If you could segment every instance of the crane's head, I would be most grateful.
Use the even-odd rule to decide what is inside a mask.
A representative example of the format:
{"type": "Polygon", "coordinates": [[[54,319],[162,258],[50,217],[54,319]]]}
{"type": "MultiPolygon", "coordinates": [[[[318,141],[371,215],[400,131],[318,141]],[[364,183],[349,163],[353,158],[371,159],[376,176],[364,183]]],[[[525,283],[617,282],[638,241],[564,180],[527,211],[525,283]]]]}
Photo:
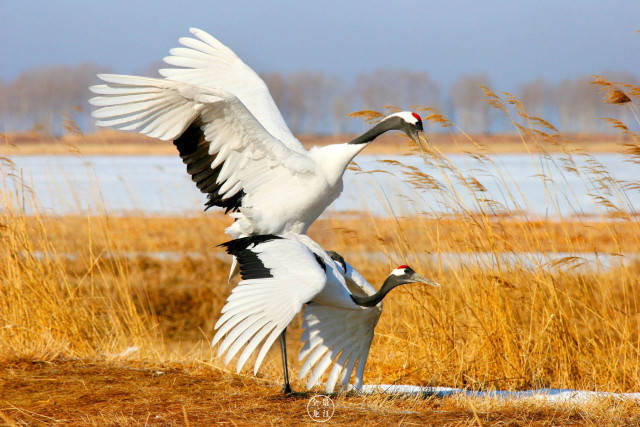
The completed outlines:
{"type": "Polygon", "coordinates": [[[394,288],[401,285],[411,283],[424,283],[432,286],[439,287],[439,284],[416,273],[412,268],[407,265],[401,265],[394,269],[385,281],[380,289],[374,295],[363,296],[351,295],[352,300],[357,304],[364,307],[371,307],[380,303],[388,293],[394,288]]]}
{"type": "Polygon", "coordinates": [[[394,113],[384,118],[381,123],[387,122],[391,127],[389,128],[402,131],[421,147],[423,147],[425,143],[430,143],[424,132],[423,123],[420,115],[414,112],[405,111],[394,113]]]}
{"type": "Polygon", "coordinates": [[[439,287],[440,285],[438,283],[424,277],[415,272],[410,266],[406,265],[402,265],[395,268],[390,274],[385,281],[386,286],[388,282],[391,288],[404,284],[411,283],[423,283],[427,284],[431,286],[439,287]]]}
{"type": "Polygon", "coordinates": [[[402,111],[387,116],[366,132],[348,143],[351,144],[362,144],[370,142],[383,133],[388,131],[395,130],[402,131],[421,147],[424,147],[424,143],[430,143],[424,132],[423,125],[420,115],[414,112],[406,111],[402,111]]]}

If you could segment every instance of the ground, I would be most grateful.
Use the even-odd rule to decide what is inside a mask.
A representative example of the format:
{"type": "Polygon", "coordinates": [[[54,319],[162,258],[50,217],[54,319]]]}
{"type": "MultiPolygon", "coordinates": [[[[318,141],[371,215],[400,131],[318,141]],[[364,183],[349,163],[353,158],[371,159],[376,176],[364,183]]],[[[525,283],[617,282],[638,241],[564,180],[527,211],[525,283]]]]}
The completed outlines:
{"type": "MultiPolygon", "coordinates": [[[[279,385],[247,376],[239,376],[206,366],[185,368],[181,365],[155,366],[118,361],[58,361],[50,362],[25,361],[8,363],[0,367],[0,418],[8,425],[211,425],[316,425],[307,414],[306,405],[314,393],[295,393],[284,396],[279,389],[279,385]]],[[[509,405],[488,410],[481,404],[476,407],[451,399],[395,398],[351,395],[333,397],[336,407],[334,415],[328,423],[334,425],[571,425],[607,423],[615,421],[586,417],[578,411],[568,409],[509,405]]],[[[626,423],[640,420],[629,413],[629,418],[623,416],[614,420],[626,423]]]]}

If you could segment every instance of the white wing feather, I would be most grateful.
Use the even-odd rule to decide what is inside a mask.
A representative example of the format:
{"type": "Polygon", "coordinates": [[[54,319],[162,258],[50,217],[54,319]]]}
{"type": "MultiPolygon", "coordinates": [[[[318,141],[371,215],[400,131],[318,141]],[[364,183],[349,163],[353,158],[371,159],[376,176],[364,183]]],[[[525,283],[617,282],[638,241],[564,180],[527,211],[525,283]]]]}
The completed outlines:
{"type": "Polygon", "coordinates": [[[149,136],[165,140],[172,140],[179,136],[200,113],[204,107],[203,102],[212,103],[224,101],[230,95],[221,91],[217,94],[211,93],[198,93],[197,89],[187,84],[159,79],[122,75],[101,74],[97,76],[109,84],[92,86],[90,90],[99,95],[89,100],[92,105],[101,107],[93,111],[92,116],[97,119],[96,125],[114,127],[123,130],[140,132],[149,136]]]}
{"type": "Polygon", "coordinates": [[[355,378],[355,385],[356,389],[361,389],[364,370],[375,329],[381,313],[381,306],[357,309],[347,309],[311,303],[305,307],[303,319],[303,333],[301,339],[305,343],[299,354],[299,360],[305,360],[299,375],[302,380],[311,371],[307,384],[307,388],[312,388],[329,367],[333,364],[326,383],[326,391],[331,394],[334,390],[339,379],[341,388],[346,388],[352,375],[353,370],[357,363],[357,370],[355,378]]]}
{"type": "Polygon", "coordinates": [[[257,373],[263,359],[273,343],[300,310],[305,303],[311,300],[324,287],[326,279],[325,273],[316,260],[313,254],[304,244],[294,239],[275,239],[248,248],[256,254],[265,267],[269,269],[272,277],[256,279],[242,280],[233,290],[222,310],[223,315],[215,326],[217,332],[212,341],[213,346],[222,340],[218,350],[218,357],[226,353],[225,364],[229,362],[240,350],[244,348],[237,362],[236,368],[239,372],[253,352],[262,344],[254,366],[254,373],[257,373]]]}
{"type": "Polygon", "coordinates": [[[191,27],[190,31],[196,38],[183,37],[178,40],[183,47],[175,48],[170,50],[170,56],[163,58],[166,63],[180,68],[168,68],[159,70],[160,74],[168,79],[187,83],[204,88],[222,88],[236,96],[271,135],[278,139],[287,147],[296,152],[302,153],[306,151],[302,145],[289,130],[264,81],[230,49],[205,31],[191,27]]]}
{"type": "Polygon", "coordinates": [[[176,81],[132,76],[103,74],[98,76],[109,85],[92,86],[90,90],[100,95],[89,100],[91,104],[100,107],[93,112],[99,126],[112,126],[122,130],[135,131],[164,140],[175,140],[197,118],[202,124],[205,139],[209,142],[209,156],[215,156],[211,168],[225,164],[215,182],[220,185],[216,188],[223,200],[232,197],[242,189],[256,208],[257,213],[244,212],[245,216],[257,215],[276,201],[268,191],[260,191],[271,183],[289,182],[296,177],[316,173],[316,164],[306,155],[293,151],[269,133],[255,118],[238,98],[225,90],[199,87],[176,81]]]}

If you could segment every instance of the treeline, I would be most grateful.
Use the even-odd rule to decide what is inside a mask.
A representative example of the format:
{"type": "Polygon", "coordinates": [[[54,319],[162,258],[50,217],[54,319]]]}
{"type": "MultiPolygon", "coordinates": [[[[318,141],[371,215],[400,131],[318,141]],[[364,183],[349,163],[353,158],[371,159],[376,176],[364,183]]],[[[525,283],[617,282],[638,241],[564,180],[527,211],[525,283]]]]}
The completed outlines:
{"type": "Polygon", "coordinates": [[[65,122],[70,123],[75,122],[82,130],[94,130],[93,121],[90,117],[90,110],[88,102],[90,95],[88,86],[97,82],[96,74],[108,70],[95,64],[86,63],[75,66],[57,66],[32,69],[22,73],[14,80],[7,82],[0,82],[0,124],[4,132],[35,130],[49,134],[61,134],[64,129],[65,122]]]}
{"type": "MultiPolygon", "coordinates": [[[[396,69],[381,69],[359,75],[352,81],[346,81],[338,77],[315,71],[301,71],[285,75],[277,72],[263,73],[263,77],[289,125],[295,133],[318,133],[322,134],[358,132],[363,126],[360,120],[347,117],[350,112],[365,109],[384,111],[387,106],[395,106],[405,109],[426,106],[437,108],[450,118],[461,128],[470,133],[511,132],[513,128],[506,117],[489,105],[480,85],[502,90],[498,81],[493,85],[486,74],[462,75],[448,89],[435,81],[425,72],[396,69]]],[[[110,71],[103,67],[88,63],[75,66],[47,67],[26,71],[12,81],[0,83],[0,125],[7,132],[33,129],[58,136],[75,123],[83,131],[95,130],[90,114],[88,86],[98,83],[96,73],[110,71]]],[[[510,92],[518,96],[531,115],[545,118],[564,132],[594,133],[612,131],[601,117],[616,117],[627,122],[629,112],[625,109],[603,103],[601,91],[591,83],[591,75],[555,83],[540,79],[525,83],[510,92]]],[[[637,76],[627,73],[611,72],[603,74],[609,80],[638,84],[637,76]]]]}

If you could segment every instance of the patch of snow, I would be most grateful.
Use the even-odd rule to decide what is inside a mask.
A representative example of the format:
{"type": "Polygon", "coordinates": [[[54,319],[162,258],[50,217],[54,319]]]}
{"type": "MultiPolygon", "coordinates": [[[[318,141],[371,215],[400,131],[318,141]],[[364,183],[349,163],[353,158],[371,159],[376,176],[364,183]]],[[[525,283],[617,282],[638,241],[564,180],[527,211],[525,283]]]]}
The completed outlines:
{"type": "Polygon", "coordinates": [[[421,396],[426,397],[430,396],[443,397],[447,397],[455,395],[465,395],[471,397],[479,397],[503,399],[529,399],[557,403],[585,403],[594,399],[608,399],[613,398],[623,400],[635,400],[640,401],[640,393],[619,393],[561,389],[543,389],[523,391],[473,391],[456,388],[444,387],[427,387],[408,385],[396,385],[381,384],[377,385],[364,385],[360,391],[363,394],[373,394],[378,393],[394,395],[413,396],[421,396]]]}
{"type": "Polygon", "coordinates": [[[125,357],[134,353],[136,353],[139,351],[139,347],[135,346],[129,346],[131,347],[127,347],[123,352],[115,354],[112,356],[119,357],[125,357]]]}

